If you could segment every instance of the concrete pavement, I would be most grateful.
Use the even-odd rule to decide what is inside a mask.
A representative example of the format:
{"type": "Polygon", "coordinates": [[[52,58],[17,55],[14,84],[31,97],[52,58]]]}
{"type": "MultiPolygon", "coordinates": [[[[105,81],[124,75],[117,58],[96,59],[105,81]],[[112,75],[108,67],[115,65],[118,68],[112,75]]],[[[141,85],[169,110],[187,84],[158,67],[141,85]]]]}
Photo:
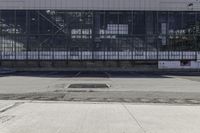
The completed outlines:
{"type": "Polygon", "coordinates": [[[73,71],[71,72],[19,72],[12,74],[2,74],[0,77],[0,99],[5,100],[45,100],[68,101],[78,101],[101,102],[125,102],[148,103],[177,103],[186,104],[200,104],[200,73],[183,73],[179,74],[175,73],[153,73],[144,72],[146,73],[138,72],[85,72],[73,71]],[[107,84],[110,88],[68,88],[72,84],[107,84]]]}
{"type": "Polygon", "coordinates": [[[182,106],[172,105],[137,104],[115,103],[97,103],[55,102],[44,102],[18,101],[0,101],[0,110],[4,109],[4,111],[0,111],[0,133],[95,133],[162,133],[199,133],[200,127],[200,106],[192,106],[186,105],[182,106]]]}
{"type": "MultiPolygon", "coordinates": [[[[146,73],[128,72],[117,73],[109,72],[101,72],[97,73],[93,72],[89,73],[79,72],[24,72],[11,75],[0,75],[0,94],[6,94],[13,93],[11,94],[24,93],[44,92],[65,91],[71,91],[72,89],[67,87],[71,84],[100,84],[105,84],[109,85],[109,89],[102,89],[94,88],[96,89],[89,88],[86,90],[99,91],[138,91],[149,92],[151,91],[156,92],[160,91],[165,92],[192,92],[196,93],[196,92],[200,93],[200,76],[181,76],[162,74],[156,74],[152,73],[150,74],[146,73]]],[[[77,90],[82,90],[82,87],[77,90]]]]}

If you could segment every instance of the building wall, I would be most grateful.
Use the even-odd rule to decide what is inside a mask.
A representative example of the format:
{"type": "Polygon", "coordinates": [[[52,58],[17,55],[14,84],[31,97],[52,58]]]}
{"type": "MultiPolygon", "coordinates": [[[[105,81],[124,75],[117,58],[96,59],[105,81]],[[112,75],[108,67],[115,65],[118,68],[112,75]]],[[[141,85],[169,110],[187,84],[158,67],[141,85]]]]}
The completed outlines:
{"type": "Polygon", "coordinates": [[[101,11],[84,11],[54,10],[0,10],[0,60],[197,60],[197,52],[200,51],[200,12],[198,11],[187,12],[181,11],[101,11]]]}
{"type": "Polygon", "coordinates": [[[180,11],[184,11],[193,10],[199,11],[200,9],[200,5],[199,0],[0,0],[0,9],[57,9],[64,10],[62,9],[69,10],[153,10],[180,11]]]}

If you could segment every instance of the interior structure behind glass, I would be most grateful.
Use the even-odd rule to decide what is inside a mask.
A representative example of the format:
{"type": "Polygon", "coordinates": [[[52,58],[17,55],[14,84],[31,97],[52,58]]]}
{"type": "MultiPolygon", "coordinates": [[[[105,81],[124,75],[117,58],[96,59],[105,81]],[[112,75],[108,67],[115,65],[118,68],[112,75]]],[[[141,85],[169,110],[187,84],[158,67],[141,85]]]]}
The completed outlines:
{"type": "Polygon", "coordinates": [[[196,52],[200,50],[200,12],[188,11],[187,12],[181,11],[79,11],[57,10],[0,10],[0,60],[39,60],[37,59],[50,60],[54,59],[57,60],[162,60],[185,59],[196,59],[196,52]]]}

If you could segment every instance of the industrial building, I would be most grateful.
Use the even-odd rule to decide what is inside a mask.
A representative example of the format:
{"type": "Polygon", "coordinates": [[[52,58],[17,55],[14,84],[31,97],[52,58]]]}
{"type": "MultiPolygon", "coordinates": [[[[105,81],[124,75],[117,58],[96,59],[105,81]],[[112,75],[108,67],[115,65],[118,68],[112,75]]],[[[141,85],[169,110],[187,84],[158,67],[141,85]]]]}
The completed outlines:
{"type": "Polygon", "coordinates": [[[0,65],[3,67],[48,67],[57,68],[61,67],[66,68],[86,67],[109,68],[115,67],[120,68],[133,68],[138,65],[141,67],[147,65],[161,69],[166,68],[199,68],[200,54],[200,1],[196,0],[0,0],[0,65]]]}

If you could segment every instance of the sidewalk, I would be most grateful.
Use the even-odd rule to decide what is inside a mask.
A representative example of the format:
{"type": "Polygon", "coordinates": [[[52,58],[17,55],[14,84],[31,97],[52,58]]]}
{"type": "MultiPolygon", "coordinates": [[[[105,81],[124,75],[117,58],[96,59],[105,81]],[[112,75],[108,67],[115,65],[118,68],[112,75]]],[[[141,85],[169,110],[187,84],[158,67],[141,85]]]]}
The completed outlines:
{"type": "Polygon", "coordinates": [[[199,133],[200,127],[200,106],[194,106],[184,105],[185,106],[161,104],[159,105],[149,104],[136,104],[114,103],[87,103],[65,102],[44,102],[18,101],[0,101],[0,133],[199,133]]]}

